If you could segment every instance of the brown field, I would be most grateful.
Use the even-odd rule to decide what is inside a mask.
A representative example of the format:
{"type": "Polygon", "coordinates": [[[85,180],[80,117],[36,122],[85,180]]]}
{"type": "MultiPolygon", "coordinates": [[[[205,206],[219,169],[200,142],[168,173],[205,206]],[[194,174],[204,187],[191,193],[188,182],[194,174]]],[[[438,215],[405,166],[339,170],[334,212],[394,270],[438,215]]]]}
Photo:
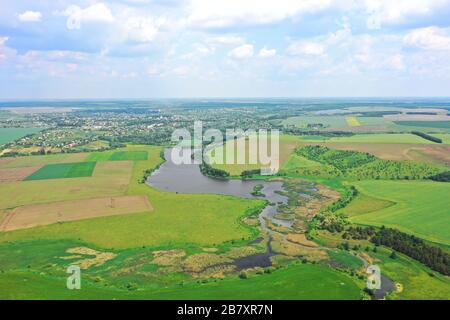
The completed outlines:
{"type": "Polygon", "coordinates": [[[333,149],[366,152],[374,155],[382,159],[391,160],[411,160],[430,163],[447,165],[450,164],[450,145],[426,144],[412,144],[378,143],[356,143],[327,142],[323,143],[315,143],[313,144],[326,146],[333,149]]]}
{"type": "Polygon", "coordinates": [[[2,167],[15,160],[17,158],[8,157],[6,158],[0,158],[0,167],[2,167]]]}
{"type": "Polygon", "coordinates": [[[23,157],[11,158],[15,161],[10,161],[3,167],[12,168],[25,167],[36,166],[40,166],[48,164],[65,163],[70,163],[81,162],[85,160],[88,154],[86,153],[75,153],[71,154],[61,154],[47,155],[27,156],[23,157]]]}
{"type": "Polygon", "coordinates": [[[122,197],[114,197],[80,200],[65,201],[46,204],[39,204],[23,206],[10,210],[6,210],[0,225],[0,231],[9,231],[69,221],[74,221],[108,216],[129,214],[147,212],[153,209],[146,196],[124,196],[122,197]]]}
{"type": "Polygon", "coordinates": [[[41,166],[37,166],[35,167],[11,168],[6,168],[0,169],[0,183],[6,182],[10,182],[21,181],[36,171],[41,168],[41,166]]]}
{"type": "Polygon", "coordinates": [[[94,170],[92,177],[75,178],[67,179],[43,180],[0,183],[0,209],[5,209],[34,204],[44,204],[52,202],[109,197],[112,197],[125,195],[131,178],[132,166],[132,162],[128,161],[114,161],[110,162],[99,162],[94,170]]]}

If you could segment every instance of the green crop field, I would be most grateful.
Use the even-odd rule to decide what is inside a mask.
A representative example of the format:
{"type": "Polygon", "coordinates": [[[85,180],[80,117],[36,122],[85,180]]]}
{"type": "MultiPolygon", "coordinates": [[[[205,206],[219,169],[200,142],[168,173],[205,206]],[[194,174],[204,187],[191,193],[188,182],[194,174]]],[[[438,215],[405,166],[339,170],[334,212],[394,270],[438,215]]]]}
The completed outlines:
{"type": "Polygon", "coordinates": [[[435,143],[424,139],[418,136],[411,134],[399,134],[401,133],[393,134],[383,134],[361,134],[345,137],[336,137],[330,138],[327,142],[357,143],[393,143],[398,144],[402,143],[417,144],[435,144],[435,143]]]}
{"type": "Polygon", "coordinates": [[[394,123],[398,125],[407,126],[419,127],[428,128],[443,128],[450,129],[450,121],[395,121],[394,123]]]}
{"type": "Polygon", "coordinates": [[[383,225],[395,228],[408,233],[416,235],[421,238],[446,245],[450,245],[450,218],[448,214],[448,196],[450,193],[450,185],[446,183],[427,181],[362,181],[354,183],[358,190],[369,197],[380,199],[371,204],[364,204],[365,206],[370,207],[375,210],[364,214],[364,210],[360,210],[361,205],[354,204],[342,210],[351,216],[351,220],[360,224],[380,226],[383,225]],[[386,206],[389,201],[396,204],[386,206]]]}
{"type": "Polygon", "coordinates": [[[92,174],[96,165],[96,162],[81,162],[79,163],[70,163],[52,164],[46,165],[26,178],[26,181],[38,180],[57,179],[88,177],[92,176],[92,174]]]}
{"type": "Polygon", "coordinates": [[[36,133],[43,129],[37,128],[0,128],[0,145],[2,145],[13,141],[23,137],[27,135],[36,133]]]}
{"type": "Polygon", "coordinates": [[[87,157],[87,161],[143,161],[148,159],[148,155],[147,151],[107,151],[105,152],[96,152],[92,153],[87,157]]]}

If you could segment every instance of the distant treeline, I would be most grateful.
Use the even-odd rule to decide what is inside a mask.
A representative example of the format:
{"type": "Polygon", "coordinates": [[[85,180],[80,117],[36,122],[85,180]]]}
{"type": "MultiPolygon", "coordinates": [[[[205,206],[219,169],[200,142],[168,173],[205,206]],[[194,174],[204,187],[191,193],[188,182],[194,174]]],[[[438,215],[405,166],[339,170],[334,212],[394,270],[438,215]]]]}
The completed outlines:
{"type": "Polygon", "coordinates": [[[150,135],[131,135],[112,137],[101,137],[102,140],[115,141],[113,142],[122,143],[142,144],[147,145],[164,145],[171,141],[171,134],[168,132],[155,132],[150,135]]]}
{"type": "Polygon", "coordinates": [[[378,245],[383,245],[389,247],[410,257],[423,263],[434,270],[448,276],[450,275],[450,254],[438,247],[430,245],[415,236],[406,234],[394,229],[386,228],[382,227],[370,241],[378,245]]]}
{"type": "Polygon", "coordinates": [[[437,115],[437,113],[433,112],[406,112],[406,114],[411,115],[437,115]]]}
{"type": "Polygon", "coordinates": [[[355,134],[351,132],[339,131],[320,131],[316,130],[312,131],[299,128],[289,127],[286,127],[282,128],[283,133],[293,135],[318,135],[328,137],[352,136],[355,134]]]}
{"type": "Polygon", "coordinates": [[[430,141],[438,143],[442,143],[442,139],[432,136],[422,132],[416,131],[412,131],[411,133],[418,136],[430,141]]]}
{"type": "Polygon", "coordinates": [[[200,169],[201,173],[207,176],[215,178],[223,179],[229,176],[229,173],[223,170],[214,168],[205,162],[204,162],[200,165],[200,169]]]}
{"type": "Polygon", "coordinates": [[[450,182],[450,171],[446,171],[448,172],[445,172],[429,177],[429,179],[440,182],[450,182]]]}
{"type": "Polygon", "coordinates": [[[364,240],[369,240],[376,245],[382,245],[404,254],[412,258],[421,262],[432,269],[445,275],[450,275],[450,254],[438,247],[428,244],[424,241],[412,235],[407,234],[394,229],[382,227],[379,229],[372,227],[350,227],[344,232],[342,236],[345,239],[364,240]]]}
{"type": "Polygon", "coordinates": [[[382,117],[385,115],[394,115],[401,114],[401,112],[397,111],[368,111],[366,112],[362,112],[360,113],[362,117],[382,117]]]}

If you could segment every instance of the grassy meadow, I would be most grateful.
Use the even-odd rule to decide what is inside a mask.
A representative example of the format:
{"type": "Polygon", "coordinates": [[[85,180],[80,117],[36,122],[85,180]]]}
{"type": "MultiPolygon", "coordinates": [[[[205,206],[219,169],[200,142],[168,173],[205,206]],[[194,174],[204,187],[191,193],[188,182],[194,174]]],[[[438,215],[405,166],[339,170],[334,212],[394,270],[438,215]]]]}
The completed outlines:
{"type": "Polygon", "coordinates": [[[366,201],[356,199],[357,203],[353,203],[348,207],[341,210],[350,216],[352,221],[361,224],[379,226],[383,225],[395,228],[407,233],[413,234],[421,238],[434,242],[446,245],[450,245],[450,218],[448,214],[448,196],[450,193],[450,184],[430,181],[360,181],[353,183],[364,196],[366,201]],[[365,210],[360,208],[365,206],[365,210]]]}
{"type": "Polygon", "coordinates": [[[0,146],[7,143],[12,142],[27,135],[36,133],[42,130],[43,129],[37,128],[0,128],[0,146]]]}

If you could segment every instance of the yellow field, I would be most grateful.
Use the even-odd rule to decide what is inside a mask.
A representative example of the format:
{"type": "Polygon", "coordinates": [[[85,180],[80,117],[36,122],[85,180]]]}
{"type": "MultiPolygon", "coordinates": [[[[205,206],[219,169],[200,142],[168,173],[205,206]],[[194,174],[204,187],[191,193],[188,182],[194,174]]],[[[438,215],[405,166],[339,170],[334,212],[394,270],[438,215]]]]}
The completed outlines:
{"type": "Polygon", "coordinates": [[[346,121],[349,126],[352,127],[361,126],[361,124],[358,120],[357,117],[346,117],[346,121]]]}

